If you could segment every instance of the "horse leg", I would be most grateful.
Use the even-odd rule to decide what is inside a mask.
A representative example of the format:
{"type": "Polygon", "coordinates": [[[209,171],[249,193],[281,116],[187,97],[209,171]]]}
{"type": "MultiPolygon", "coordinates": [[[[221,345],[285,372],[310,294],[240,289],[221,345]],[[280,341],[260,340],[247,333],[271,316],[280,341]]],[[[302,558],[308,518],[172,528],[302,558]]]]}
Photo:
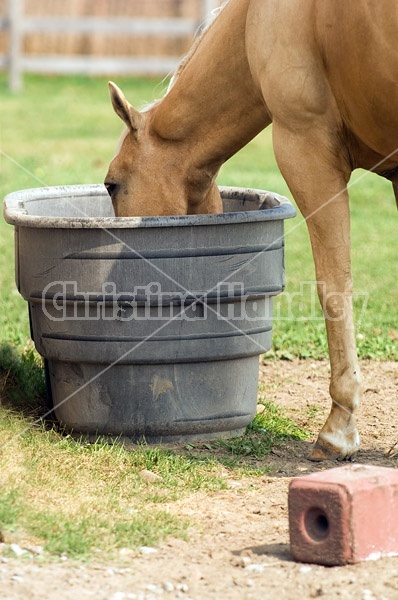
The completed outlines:
{"type": "Polygon", "coordinates": [[[327,133],[328,127],[317,127],[315,122],[307,131],[293,132],[275,123],[273,129],[275,154],[282,173],[307,223],[313,252],[317,281],[318,294],[323,309],[326,325],[331,369],[330,392],[332,400],[332,408],[312,450],[311,459],[318,460],[350,457],[359,447],[359,437],[356,426],[355,413],[361,398],[361,379],[356,350],[352,302],[352,285],[350,259],[350,222],[347,187],[350,171],[342,148],[337,147],[336,137],[327,133]]]}

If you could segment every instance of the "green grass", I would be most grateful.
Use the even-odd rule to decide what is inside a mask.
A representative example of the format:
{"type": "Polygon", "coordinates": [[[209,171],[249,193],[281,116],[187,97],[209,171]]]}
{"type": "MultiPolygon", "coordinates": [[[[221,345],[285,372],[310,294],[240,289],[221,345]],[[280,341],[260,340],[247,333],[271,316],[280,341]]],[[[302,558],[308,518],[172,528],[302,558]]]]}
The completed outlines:
{"type": "Polygon", "coordinates": [[[0,516],[0,530],[17,542],[41,543],[49,554],[65,554],[74,558],[86,558],[95,550],[107,555],[122,547],[136,548],[142,545],[156,544],[169,535],[184,536],[189,523],[168,513],[161,507],[175,498],[176,492],[191,491],[199,487],[211,490],[217,489],[225,483],[213,472],[218,466],[204,460],[200,465],[169,451],[139,447],[132,453],[118,444],[99,439],[95,444],[73,439],[38,425],[28,427],[25,420],[3,411],[0,425],[2,434],[0,516]],[[139,475],[142,469],[151,470],[160,476],[159,482],[149,484],[139,475]]]}
{"type": "Polygon", "coordinates": [[[288,439],[306,439],[307,434],[283,414],[279,408],[269,403],[264,403],[264,412],[258,415],[242,438],[221,442],[217,441],[172,449],[139,445],[131,448],[100,438],[93,443],[60,434],[3,409],[0,413],[0,429],[2,436],[2,451],[0,455],[0,531],[3,537],[28,548],[34,545],[43,545],[46,556],[65,554],[71,558],[88,560],[100,552],[102,557],[113,557],[121,547],[136,550],[143,545],[156,545],[168,536],[187,537],[191,523],[166,508],[181,497],[193,495],[200,490],[206,490],[210,495],[227,488],[229,480],[263,474],[269,470],[258,462],[275,446],[288,439]],[[159,477],[155,482],[147,482],[140,474],[145,468],[159,477]]]}
{"type": "MultiPolygon", "coordinates": [[[[157,544],[168,535],[187,536],[190,524],[166,508],[177,499],[204,489],[213,494],[225,487],[227,478],[252,476],[265,471],[261,460],[275,446],[289,439],[305,439],[308,434],[284,416],[280,409],[264,400],[266,410],[258,415],[241,439],[190,446],[179,451],[140,446],[133,449],[99,440],[93,445],[47,429],[36,420],[44,409],[44,379],[41,361],[30,342],[27,308],[14,283],[13,229],[0,217],[0,397],[4,405],[0,410],[0,432],[2,443],[0,458],[0,530],[19,540],[43,544],[49,554],[88,558],[97,550],[111,556],[119,547],[157,544]],[[143,468],[160,475],[160,480],[150,484],[139,475],[143,468]]],[[[102,182],[123,126],[111,109],[105,79],[26,76],[24,92],[15,95],[7,89],[5,77],[0,76],[0,198],[13,190],[46,185],[102,182]]],[[[351,190],[353,267],[357,297],[355,304],[359,353],[361,357],[397,360],[396,324],[397,282],[393,267],[396,251],[396,210],[390,184],[372,174],[355,173],[351,190]]],[[[273,345],[269,358],[321,358],[327,355],[324,326],[314,293],[314,272],[306,227],[299,216],[286,224],[286,293],[275,299],[273,345]]],[[[222,168],[219,184],[265,188],[290,196],[274,161],[270,131],[265,131],[222,168]]],[[[119,79],[118,83],[137,107],[162,95],[165,86],[153,80],[119,79]]]]}

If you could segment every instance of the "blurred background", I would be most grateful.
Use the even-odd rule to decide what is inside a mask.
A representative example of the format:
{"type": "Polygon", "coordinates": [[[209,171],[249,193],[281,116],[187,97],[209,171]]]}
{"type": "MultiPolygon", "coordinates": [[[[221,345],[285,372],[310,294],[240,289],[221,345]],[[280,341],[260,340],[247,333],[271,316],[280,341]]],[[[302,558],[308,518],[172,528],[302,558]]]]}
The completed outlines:
{"type": "Polygon", "coordinates": [[[19,89],[23,86],[23,73],[105,75],[110,73],[124,75],[164,75],[175,69],[180,59],[189,49],[194,38],[211,19],[211,12],[222,4],[221,0],[67,0],[0,0],[0,69],[7,70],[11,89],[19,89]]]}

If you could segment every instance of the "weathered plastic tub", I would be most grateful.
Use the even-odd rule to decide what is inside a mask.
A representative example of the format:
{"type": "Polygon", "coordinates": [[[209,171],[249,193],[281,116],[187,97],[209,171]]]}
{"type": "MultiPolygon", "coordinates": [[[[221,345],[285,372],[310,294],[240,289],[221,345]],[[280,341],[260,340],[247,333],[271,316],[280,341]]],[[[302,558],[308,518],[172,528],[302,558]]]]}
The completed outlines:
{"type": "Polygon", "coordinates": [[[16,282],[20,293],[28,301],[32,336],[38,351],[46,360],[49,387],[56,417],[64,427],[75,432],[126,436],[132,439],[146,438],[148,442],[206,439],[242,434],[256,412],[259,355],[271,347],[272,298],[284,288],[284,219],[295,216],[295,210],[287,200],[273,193],[237,188],[221,188],[225,214],[169,217],[115,218],[109,198],[102,184],[24,190],[7,195],[4,204],[5,220],[15,227],[16,282]]]}

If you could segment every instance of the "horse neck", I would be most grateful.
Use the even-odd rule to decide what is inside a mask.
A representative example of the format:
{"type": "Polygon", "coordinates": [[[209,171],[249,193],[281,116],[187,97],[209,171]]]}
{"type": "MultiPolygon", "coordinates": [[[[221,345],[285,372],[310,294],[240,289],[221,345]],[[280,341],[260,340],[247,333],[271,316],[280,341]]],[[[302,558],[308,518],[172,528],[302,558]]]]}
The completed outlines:
{"type": "Polygon", "coordinates": [[[163,139],[178,142],[180,150],[182,144],[195,164],[207,166],[214,165],[214,170],[218,170],[222,163],[244,146],[267,125],[269,121],[260,90],[256,89],[251,75],[245,48],[245,34],[247,10],[250,0],[230,0],[201,38],[180,69],[172,86],[162,100],[153,107],[151,116],[152,130],[163,139]]]}

